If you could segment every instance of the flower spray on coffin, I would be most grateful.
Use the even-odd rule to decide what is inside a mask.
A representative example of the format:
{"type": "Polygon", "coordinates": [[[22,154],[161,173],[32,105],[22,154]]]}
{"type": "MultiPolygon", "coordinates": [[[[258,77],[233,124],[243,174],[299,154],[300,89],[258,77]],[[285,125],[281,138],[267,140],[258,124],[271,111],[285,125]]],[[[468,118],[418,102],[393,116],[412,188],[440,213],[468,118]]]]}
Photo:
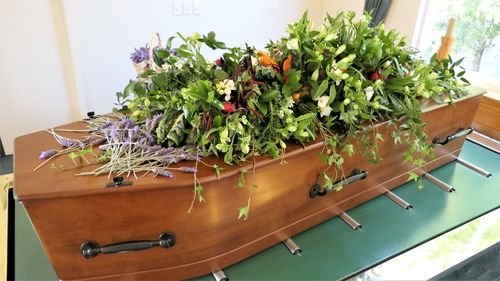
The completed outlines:
{"type": "MultiPolygon", "coordinates": [[[[466,94],[462,83],[451,70],[458,65],[434,61],[427,65],[415,58],[415,54],[394,31],[385,31],[382,25],[372,28],[368,26],[368,19],[356,22],[353,13],[342,13],[334,17],[328,16],[318,30],[312,29],[306,14],[300,21],[287,26],[288,36],[268,45],[265,51],[252,48],[228,48],[224,43],[217,41],[213,32],[203,36],[198,34],[188,37],[178,34],[182,42],[172,51],[173,38],[169,39],[165,47],[149,48],[148,59],[152,65],[161,66],[148,68],[126,86],[123,92],[117,94],[123,112],[130,116],[130,121],[140,124],[158,115],[157,126],[149,132],[158,145],[168,148],[194,147],[195,154],[206,157],[213,155],[223,158],[225,163],[233,165],[254,159],[261,154],[276,158],[284,155],[288,143],[306,144],[320,137],[324,146],[322,158],[332,169],[326,170],[324,178],[332,182],[344,177],[343,168],[345,154],[363,153],[370,161],[380,161],[377,146],[383,139],[375,130],[367,129],[380,122],[388,119],[395,128],[394,141],[411,144],[405,158],[418,167],[432,154],[432,148],[424,130],[420,109],[420,98],[439,99],[442,92],[458,95],[466,94]],[[219,51],[223,54],[214,64],[208,63],[201,51],[202,45],[219,51]],[[344,140],[357,134],[362,144],[360,151],[354,151],[354,146],[344,140]]],[[[126,140],[110,150],[109,161],[103,169],[109,173],[109,167],[129,167],[113,155],[125,155],[130,147],[137,147],[136,141],[128,144],[126,140]]],[[[194,193],[202,202],[202,188],[194,173],[194,193]]],[[[137,61],[146,57],[142,49],[131,57],[137,61]]],[[[238,211],[242,217],[247,217],[250,203],[238,211]]],[[[327,181],[323,188],[332,188],[327,181]]],[[[249,194],[254,185],[250,183],[249,194]]]]}

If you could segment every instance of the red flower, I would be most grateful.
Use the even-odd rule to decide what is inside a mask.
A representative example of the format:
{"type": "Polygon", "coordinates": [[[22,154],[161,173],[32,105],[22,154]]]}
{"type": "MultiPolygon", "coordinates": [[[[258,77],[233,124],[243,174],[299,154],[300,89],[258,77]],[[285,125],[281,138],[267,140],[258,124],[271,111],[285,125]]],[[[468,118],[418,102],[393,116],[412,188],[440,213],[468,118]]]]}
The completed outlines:
{"type": "Polygon", "coordinates": [[[232,104],[228,102],[225,102],[223,103],[224,109],[222,110],[228,113],[232,113],[236,111],[235,106],[232,104]]]}
{"type": "Polygon", "coordinates": [[[379,79],[379,70],[375,71],[377,72],[372,73],[369,77],[370,80],[373,81],[377,81],[375,80],[379,79]]]}
{"type": "Polygon", "coordinates": [[[368,77],[372,81],[377,81],[375,80],[380,79],[384,81],[386,80],[386,77],[384,76],[380,73],[380,69],[378,69],[368,77]]]}
{"type": "Polygon", "coordinates": [[[220,58],[216,60],[215,63],[216,66],[222,67],[223,63],[223,58],[220,58]]]}

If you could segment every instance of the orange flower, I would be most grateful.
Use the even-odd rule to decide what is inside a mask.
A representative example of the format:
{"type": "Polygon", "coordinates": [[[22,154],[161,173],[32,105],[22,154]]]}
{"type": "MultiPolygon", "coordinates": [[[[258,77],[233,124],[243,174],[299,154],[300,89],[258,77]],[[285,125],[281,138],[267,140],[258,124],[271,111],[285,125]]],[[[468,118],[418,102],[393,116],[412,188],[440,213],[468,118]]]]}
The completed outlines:
{"type": "Polygon", "coordinates": [[[303,86],[300,90],[292,95],[293,100],[296,101],[297,101],[302,97],[308,94],[310,89],[308,86],[303,86]]]}
{"type": "Polygon", "coordinates": [[[283,72],[285,72],[289,70],[290,68],[291,70],[292,64],[292,55],[288,55],[287,60],[286,58],[284,62],[283,63],[283,72]]]}
{"type": "Polygon", "coordinates": [[[263,51],[260,51],[258,52],[259,56],[259,61],[262,66],[267,67],[271,67],[279,72],[279,67],[277,63],[273,60],[263,51]]]}

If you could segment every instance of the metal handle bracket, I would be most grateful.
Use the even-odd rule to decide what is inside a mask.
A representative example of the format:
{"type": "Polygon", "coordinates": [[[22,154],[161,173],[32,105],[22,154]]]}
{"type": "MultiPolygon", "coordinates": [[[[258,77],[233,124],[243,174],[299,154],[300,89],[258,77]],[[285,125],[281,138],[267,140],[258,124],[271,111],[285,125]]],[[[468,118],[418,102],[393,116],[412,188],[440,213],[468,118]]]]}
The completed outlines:
{"type": "Polygon", "coordinates": [[[87,259],[93,258],[100,254],[109,254],[122,253],[126,252],[144,250],[156,247],[160,247],[168,249],[174,246],[176,242],[175,234],[171,232],[165,232],[160,235],[158,240],[152,240],[130,241],[122,242],[100,246],[97,242],[93,241],[87,241],[82,244],[80,248],[80,253],[87,259]]]}

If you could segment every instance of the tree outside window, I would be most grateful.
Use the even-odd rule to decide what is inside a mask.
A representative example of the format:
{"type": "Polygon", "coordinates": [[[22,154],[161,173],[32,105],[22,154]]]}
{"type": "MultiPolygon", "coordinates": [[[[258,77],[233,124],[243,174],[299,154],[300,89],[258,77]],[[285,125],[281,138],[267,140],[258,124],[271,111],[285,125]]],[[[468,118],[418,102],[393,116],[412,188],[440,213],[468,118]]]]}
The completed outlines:
{"type": "Polygon", "coordinates": [[[434,0],[428,2],[427,10],[418,48],[423,51],[422,56],[424,59],[428,59],[436,52],[439,47],[441,37],[446,31],[448,19],[453,16],[457,17],[458,23],[454,34],[455,40],[452,56],[455,60],[465,56],[463,65],[466,69],[482,73],[497,79],[500,79],[500,31],[500,2],[495,0],[434,0]]]}

